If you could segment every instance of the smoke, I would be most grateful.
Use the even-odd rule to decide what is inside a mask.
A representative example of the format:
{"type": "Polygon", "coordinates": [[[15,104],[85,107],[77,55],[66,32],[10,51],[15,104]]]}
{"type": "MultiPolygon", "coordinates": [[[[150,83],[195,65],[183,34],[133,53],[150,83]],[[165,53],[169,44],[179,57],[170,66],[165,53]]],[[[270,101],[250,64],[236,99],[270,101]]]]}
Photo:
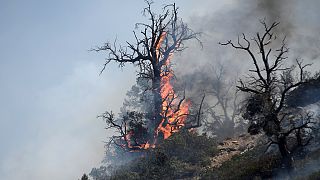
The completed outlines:
{"type": "Polygon", "coordinates": [[[281,25],[277,33],[283,34],[287,36],[289,40],[290,45],[295,56],[300,56],[301,58],[305,58],[311,61],[316,61],[319,57],[320,49],[320,45],[319,32],[320,28],[319,19],[320,13],[318,13],[318,9],[320,2],[315,0],[311,0],[304,2],[296,0],[257,0],[257,14],[265,14],[267,19],[271,22],[280,21],[281,25]]]}
{"type": "MultiPolygon", "coordinates": [[[[187,45],[189,48],[174,57],[175,67],[175,75],[186,84],[188,96],[201,98],[203,90],[210,89],[214,84],[214,79],[215,73],[211,68],[217,68],[222,65],[224,69],[223,79],[227,82],[234,82],[240,78],[244,78],[253,64],[246,52],[228,47],[219,45],[218,42],[225,42],[228,40],[236,41],[238,36],[244,33],[250,39],[255,36],[257,32],[263,32],[264,29],[259,20],[265,20],[268,25],[274,22],[280,22],[275,31],[277,38],[274,42],[273,51],[277,48],[282,39],[286,37],[288,48],[289,46],[288,64],[284,66],[289,66],[294,63],[297,58],[304,60],[304,63],[313,63],[313,65],[306,70],[313,72],[319,71],[320,65],[319,59],[320,49],[320,25],[319,21],[320,17],[317,7],[320,7],[320,1],[314,0],[310,0],[306,2],[302,2],[298,0],[244,0],[240,1],[234,0],[230,0],[225,2],[216,10],[211,12],[209,4],[207,10],[201,9],[201,12],[196,12],[190,17],[184,19],[194,31],[203,33],[200,38],[203,46],[202,48],[196,41],[190,41],[187,45]]],[[[253,52],[258,53],[256,48],[253,52]]]]}
{"type": "Polygon", "coordinates": [[[236,40],[238,35],[244,33],[251,38],[258,32],[263,31],[263,27],[259,21],[264,19],[269,24],[276,21],[280,23],[275,32],[279,40],[286,36],[288,47],[290,48],[289,57],[292,63],[296,58],[302,58],[306,62],[315,63],[310,70],[314,71],[319,69],[320,41],[320,14],[317,7],[320,7],[320,1],[316,0],[301,1],[297,0],[243,0],[241,1],[231,0],[225,2],[221,8],[211,13],[209,9],[205,14],[201,12],[196,12],[186,20],[191,28],[198,32],[202,32],[201,40],[204,48],[200,48],[198,44],[191,42],[189,45],[189,49],[182,53],[180,62],[183,63],[183,68],[179,69],[181,73],[193,71],[209,64],[221,63],[228,66],[229,71],[234,72],[234,75],[243,74],[252,65],[246,53],[226,47],[221,47],[217,42],[224,42],[228,40],[236,40]]]}

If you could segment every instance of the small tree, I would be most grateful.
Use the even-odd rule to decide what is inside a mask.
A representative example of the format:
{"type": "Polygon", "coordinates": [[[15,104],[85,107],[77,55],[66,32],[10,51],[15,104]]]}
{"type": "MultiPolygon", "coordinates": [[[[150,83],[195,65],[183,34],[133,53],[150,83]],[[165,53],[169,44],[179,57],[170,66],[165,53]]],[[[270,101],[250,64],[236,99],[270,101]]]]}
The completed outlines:
{"type": "Polygon", "coordinates": [[[108,179],[107,178],[108,174],[108,170],[107,167],[103,166],[98,167],[100,168],[93,168],[89,174],[93,179],[94,180],[108,179]]]}
{"type": "Polygon", "coordinates": [[[83,174],[82,178],[81,176],[81,180],[89,180],[89,178],[86,174],[83,174]]]}
{"type": "MultiPolygon", "coordinates": [[[[283,158],[283,162],[285,166],[291,168],[292,166],[292,155],[288,147],[288,137],[300,133],[299,137],[301,137],[301,132],[307,129],[311,129],[310,124],[313,117],[309,115],[298,118],[291,118],[289,115],[291,114],[286,107],[285,102],[289,93],[306,82],[307,76],[305,68],[311,64],[303,65],[301,61],[297,60],[297,66],[283,67],[288,58],[287,55],[289,49],[286,44],[286,38],[284,37],[281,41],[280,47],[273,49],[276,36],[274,33],[274,29],[280,24],[275,22],[268,26],[264,20],[261,23],[264,29],[263,33],[257,33],[255,37],[250,40],[243,33],[241,39],[239,36],[236,44],[230,40],[225,43],[219,43],[223,46],[229,45],[236,49],[242,50],[248,53],[254,65],[254,68],[249,70],[250,74],[248,76],[246,81],[240,80],[237,87],[240,91],[250,94],[246,106],[246,111],[243,116],[250,121],[250,125],[248,131],[252,134],[258,133],[262,129],[264,133],[268,136],[270,141],[269,145],[276,143],[283,158]],[[298,67],[298,77],[294,78],[293,74],[298,67]],[[254,44],[258,51],[257,55],[253,49],[254,44]]],[[[309,138],[303,138],[308,142],[309,138]]]]}

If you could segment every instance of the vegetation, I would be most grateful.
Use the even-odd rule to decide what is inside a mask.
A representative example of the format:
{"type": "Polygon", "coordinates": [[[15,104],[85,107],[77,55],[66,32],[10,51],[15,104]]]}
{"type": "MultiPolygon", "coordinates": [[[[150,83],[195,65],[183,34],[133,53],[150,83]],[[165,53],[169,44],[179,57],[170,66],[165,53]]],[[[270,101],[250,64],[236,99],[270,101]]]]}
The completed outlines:
{"type": "MultiPolygon", "coordinates": [[[[148,17],[148,23],[136,23],[137,30],[133,32],[134,42],[126,42],[126,46],[117,46],[116,42],[112,43],[106,43],[102,46],[92,50],[107,53],[106,61],[101,72],[103,72],[108,63],[114,62],[120,65],[118,67],[123,67],[127,64],[131,64],[137,67],[137,81],[145,81],[144,86],[140,86],[144,94],[148,94],[146,112],[135,112],[135,114],[140,114],[139,120],[134,120],[134,127],[139,126],[138,129],[132,127],[125,117],[115,118],[112,112],[105,112],[102,116],[109,128],[119,133],[111,137],[107,145],[117,145],[129,150],[143,149],[147,146],[153,145],[169,136],[172,130],[177,130],[184,126],[181,122],[189,115],[188,111],[180,113],[180,110],[188,104],[183,92],[180,96],[172,90],[170,82],[174,76],[172,72],[170,60],[174,53],[183,51],[186,47],[184,45],[186,41],[194,39],[198,40],[199,33],[193,32],[182,20],[178,15],[178,9],[175,4],[168,4],[164,6],[161,13],[156,13],[152,8],[153,1],[145,0],[147,5],[143,10],[144,15],[148,17]],[[144,130],[143,136],[135,136],[142,133],[137,129],[144,130]]],[[[127,112],[129,115],[133,112],[127,112]]]]}
{"type": "Polygon", "coordinates": [[[245,81],[240,79],[237,88],[241,91],[247,93],[249,96],[245,105],[245,111],[242,116],[249,121],[250,125],[248,131],[252,134],[256,134],[262,131],[269,137],[269,146],[276,144],[283,159],[284,166],[292,169],[292,156],[291,151],[294,149],[289,149],[288,139],[292,136],[296,136],[297,146],[303,146],[308,144],[311,139],[310,132],[312,129],[312,115],[305,113],[296,114],[288,109],[286,104],[286,100],[291,92],[295,89],[308,82],[309,74],[304,69],[312,64],[303,64],[301,60],[296,60],[297,66],[288,66],[288,55],[289,49],[286,43],[286,36],[281,40],[278,47],[275,44],[276,37],[275,30],[279,24],[278,21],[268,25],[264,20],[260,22],[263,26],[263,33],[257,32],[255,37],[248,39],[244,33],[235,43],[230,40],[225,43],[219,43],[224,46],[229,46],[246,52],[254,66],[249,72],[248,78],[245,81]],[[295,115],[294,119],[288,115],[295,115]],[[298,76],[293,76],[296,71],[298,76]],[[258,54],[254,53],[258,50],[258,54]]]}
{"type": "Polygon", "coordinates": [[[316,171],[318,172],[315,172],[310,175],[305,179],[309,180],[316,180],[320,179],[320,171],[316,171]]]}
{"type": "Polygon", "coordinates": [[[201,175],[203,179],[219,179],[223,180],[226,179],[230,180],[243,179],[266,178],[270,178],[273,174],[273,170],[278,167],[279,167],[281,158],[277,155],[263,155],[263,151],[265,147],[257,147],[254,149],[246,152],[240,155],[234,157],[230,160],[223,163],[221,167],[213,169],[208,169],[201,175]]]}
{"type": "Polygon", "coordinates": [[[83,174],[82,178],[81,176],[81,180],[89,180],[89,178],[86,174],[83,174]]]}
{"type": "MultiPolygon", "coordinates": [[[[313,76],[304,69],[312,64],[303,64],[302,60],[297,60],[295,65],[289,65],[287,55],[289,51],[285,38],[279,40],[275,33],[279,23],[275,22],[269,25],[265,21],[261,21],[263,31],[257,33],[255,37],[248,39],[244,33],[235,43],[231,40],[220,44],[224,46],[229,46],[247,53],[253,65],[253,69],[249,70],[249,75],[244,79],[240,79],[238,84],[224,80],[224,67],[216,68],[210,85],[206,85],[202,95],[200,104],[193,103],[200,108],[193,109],[194,113],[189,110],[189,102],[185,95],[185,89],[181,94],[174,92],[171,82],[174,76],[170,62],[172,53],[184,51],[184,41],[194,39],[198,40],[198,33],[193,32],[178,16],[178,8],[173,4],[165,5],[162,13],[158,14],[151,10],[152,1],[146,1],[147,5],[143,12],[149,17],[149,24],[138,23],[137,27],[140,31],[140,37],[134,32],[136,42],[132,43],[127,42],[127,47],[108,43],[94,50],[108,53],[102,72],[108,63],[113,62],[118,63],[121,68],[128,63],[138,67],[137,76],[137,82],[127,94],[127,98],[118,117],[112,112],[107,111],[99,116],[106,122],[106,129],[111,129],[114,133],[106,144],[107,154],[105,162],[107,167],[94,168],[89,175],[96,180],[113,179],[212,179],[262,179],[276,177],[284,170],[290,170],[306,162],[298,160],[302,157],[316,157],[304,147],[314,143],[314,139],[320,136],[316,134],[319,124],[313,114],[296,108],[301,105],[302,95],[307,95],[310,102],[318,102],[311,97],[319,98],[318,93],[320,85],[319,75],[313,76]],[[229,148],[226,152],[238,151],[222,162],[217,167],[213,168],[213,158],[221,155],[222,151],[217,142],[229,137],[239,135],[246,127],[251,135],[264,134],[264,139],[267,143],[257,145],[253,148],[245,147],[241,150],[229,148]],[[246,93],[245,100],[240,100],[239,91],[246,93]],[[204,102],[207,97],[212,98],[209,102],[204,102]],[[197,121],[191,121],[191,116],[197,121]],[[206,132],[201,135],[197,132],[206,132]]],[[[303,178],[315,179],[319,177],[318,171],[303,178]]],[[[81,179],[88,179],[88,176],[84,174],[81,179]]],[[[200,78],[204,78],[200,72],[200,78]]]]}
{"type": "Polygon", "coordinates": [[[215,140],[204,135],[198,135],[197,133],[184,130],[173,135],[159,146],[146,152],[143,156],[133,161],[127,165],[117,168],[111,175],[110,179],[178,179],[196,176],[199,171],[210,164],[210,158],[217,153],[216,144],[215,140]]]}

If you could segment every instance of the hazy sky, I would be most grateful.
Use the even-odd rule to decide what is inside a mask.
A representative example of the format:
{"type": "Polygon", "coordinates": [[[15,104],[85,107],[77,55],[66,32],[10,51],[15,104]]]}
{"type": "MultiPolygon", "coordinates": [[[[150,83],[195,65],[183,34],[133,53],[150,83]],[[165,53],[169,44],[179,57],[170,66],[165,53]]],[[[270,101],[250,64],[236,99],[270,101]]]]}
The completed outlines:
{"type": "MultiPolygon", "coordinates": [[[[17,0],[1,0],[0,5],[0,143],[0,174],[2,179],[11,180],[30,179],[35,180],[54,179],[67,180],[79,178],[85,172],[89,172],[92,167],[98,166],[104,155],[103,141],[106,137],[103,122],[95,118],[98,114],[108,109],[118,110],[122,103],[125,93],[134,82],[134,69],[126,68],[122,71],[114,65],[109,66],[103,74],[99,75],[104,56],[93,52],[87,52],[90,48],[117,37],[120,42],[131,38],[134,23],[142,20],[141,11],[144,6],[143,0],[92,0],[88,1],[80,0],[58,0],[54,1],[44,0],[31,0],[27,1],[17,0]]],[[[188,0],[181,0],[177,2],[181,9],[181,15],[187,18],[193,13],[204,12],[206,5],[213,4],[209,0],[199,4],[188,0]]]]}

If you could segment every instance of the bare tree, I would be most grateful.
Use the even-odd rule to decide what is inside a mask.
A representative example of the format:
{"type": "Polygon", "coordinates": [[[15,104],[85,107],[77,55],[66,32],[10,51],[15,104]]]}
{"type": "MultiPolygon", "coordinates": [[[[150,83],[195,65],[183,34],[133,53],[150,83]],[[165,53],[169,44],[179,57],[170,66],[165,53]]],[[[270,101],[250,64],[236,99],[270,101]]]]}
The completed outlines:
{"type": "Polygon", "coordinates": [[[229,45],[234,48],[244,51],[248,53],[255,68],[249,70],[249,73],[245,81],[240,79],[237,88],[241,91],[245,92],[249,94],[249,98],[246,104],[246,110],[244,117],[250,121],[250,125],[248,131],[253,134],[258,133],[262,129],[265,134],[269,137],[270,141],[269,145],[276,144],[283,158],[283,164],[291,169],[292,166],[292,155],[288,147],[288,137],[297,132],[302,132],[303,129],[311,129],[311,116],[305,116],[308,118],[296,118],[292,122],[288,116],[290,113],[286,109],[285,101],[287,98],[289,93],[293,90],[306,82],[305,68],[311,64],[304,65],[301,61],[297,60],[297,66],[283,67],[288,58],[287,56],[289,49],[286,44],[286,37],[282,39],[278,48],[273,49],[277,38],[273,31],[280,23],[274,22],[269,27],[263,19],[261,23],[264,29],[263,33],[258,33],[252,39],[248,39],[245,34],[238,38],[236,43],[230,40],[225,43],[219,43],[223,46],[229,45]],[[296,79],[292,74],[297,68],[299,75],[296,79]],[[254,48],[257,48],[258,52],[257,54],[254,48]]]}
{"type": "MultiPolygon", "coordinates": [[[[149,103],[152,108],[152,117],[150,117],[148,124],[148,129],[150,133],[155,131],[161,122],[164,126],[169,123],[165,113],[162,109],[168,109],[167,107],[163,107],[163,102],[165,98],[168,106],[172,105],[171,102],[182,97],[174,96],[169,92],[167,97],[161,97],[161,91],[164,84],[161,80],[172,75],[170,67],[170,59],[173,53],[182,51],[186,48],[184,45],[185,41],[193,39],[198,40],[198,33],[193,32],[178,16],[178,9],[175,4],[164,5],[162,13],[157,14],[151,9],[152,2],[147,0],[147,6],[143,11],[144,15],[148,17],[148,23],[136,23],[137,30],[132,32],[136,42],[126,42],[126,45],[122,46],[118,46],[116,41],[113,43],[107,43],[100,47],[93,49],[94,51],[107,53],[106,61],[101,72],[102,73],[109,62],[114,62],[119,64],[119,67],[123,67],[127,64],[132,64],[139,69],[137,74],[138,78],[146,79],[150,82],[150,86],[145,89],[145,91],[152,91],[153,101],[149,103]],[[167,122],[162,122],[163,119],[167,122]]],[[[182,101],[186,98],[183,95],[182,99],[174,109],[173,111],[178,110],[182,101]]],[[[184,114],[180,116],[185,116],[188,114],[184,114]]],[[[150,138],[154,137],[153,133],[150,138]]],[[[177,128],[180,124],[176,124],[177,128]]]]}
{"type": "Polygon", "coordinates": [[[106,129],[111,129],[115,131],[115,135],[112,136],[109,140],[106,145],[107,148],[112,148],[112,144],[114,144],[119,147],[123,149],[123,151],[131,151],[140,150],[148,148],[146,143],[148,140],[148,134],[147,130],[144,125],[143,116],[141,113],[132,111],[133,112],[128,112],[120,118],[122,119],[116,119],[113,113],[108,111],[97,117],[99,117],[103,119],[106,123],[107,125],[106,129]]]}
{"type": "Polygon", "coordinates": [[[236,132],[240,132],[240,126],[245,126],[242,117],[238,115],[240,115],[240,105],[239,94],[234,87],[235,81],[226,79],[226,75],[225,68],[221,63],[217,66],[212,68],[212,73],[210,73],[210,85],[206,91],[208,101],[206,111],[208,117],[204,119],[204,131],[209,132],[220,139],[223,139],[227,137],[232,137],[236,132]]]}

